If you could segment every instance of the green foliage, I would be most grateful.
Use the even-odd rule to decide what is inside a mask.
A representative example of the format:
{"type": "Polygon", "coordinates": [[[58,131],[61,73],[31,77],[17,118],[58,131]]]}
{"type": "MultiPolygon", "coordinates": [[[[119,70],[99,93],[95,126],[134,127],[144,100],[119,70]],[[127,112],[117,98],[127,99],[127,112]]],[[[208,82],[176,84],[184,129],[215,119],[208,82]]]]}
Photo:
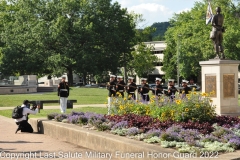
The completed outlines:
{"type": "MultiPolygon", "coordinates": [[[[106,89],[94,88],[78,88],[72,87],[70,91],[70,96],[67,98],[72,99],[76,99],[78,103],[74,103],[74,105],[87,104],[104,104],[106,101],[106,97],[108,93],[108,90],[106,89]]],[[[22,104],[23,100],[27,99],[30,100],[57,100],[60,98],[57,96],[57,92],[51,92],[49,93],[27,94],[21,94],[1,95],[0,98],[0,107],[11,107],[15,106],[20,105],[22,104]]],[[[54,106],[59,105],[56,103],[52,103],[54,104],[45,104],[47,105],[54,106]]]]}
{"type": "Polygon", "coordinates": [[[156,136],[152,137],[148,139],[144,139],[144,142],[149,143],[157,143],[161,142],[160,138],[156,136]]]}
{"type": "Polygon", "coordinates": [[[152,32],[152,40],[155,41],[159,41],[164,40],[164,35],[170,25],[170,23],[168,22],[155,22],[157,23],[153,23],[151,26],[152,28],[156,28],[156,30],[153,34],[152,32]]]}
{"type": "Polygon", "coordinates": [[[152,54],[153,46],[147,46],[143,43],[140,43],[136,46],[136,50],[132,52],[133,59],[130,63],[129,61],[130,68],[134,68],[135,73],[140,77],[145,77],[150,73],[153,71],[155,66],[153,62],[157,61],[157,57],[156,56],[152,54]]]}
{"type": "Polygon", "coordinates": [[[25,74],[41,74],[58,75],[67,72],[70,86],[72,83],[72,75],[73,71],[84,75],[91,74],[95,75],[107,71],[116,72],[117,67],[121,66],[131,58],[131,52],[132,48],[135,44],[135,26],[134,15],[130,14],[117,3],[111,3],[111,0],[85,0],[68,1],[56,0],[52,1],[38,0],[21,0],[10,3],[6,0],[0,2],[1,9],[0,14],[1,22],[0,26],[1,38],[0,44],[2,57],[1,58],[1,71],[7,74],[12,74],[16,73],[25,74]]]}
{"type": "Polygon", "coordinates": [[[150,104],[146,105],[141,102],[127,101],[126,99],[118,98],[114,97],[112,104],[113,113],[121,115],[131,113],[139,115],[149,115],[162,121],[172,120],[179,122],[186,122],[190,120],[193,121],[205,122],[210,120],[216,116],[215,110],[215,106],[212,105],[212,101],[209,97],[209,94],[205,93],[198,93],[193,91],[189,94],[185,95],[186,94],[176,94],[174,101],[170,100],[169,97],[163,96],[156,99],[154,96],[150,98],[150,104]]]}
{"type": "MultiPolygon", "coordinates": [[[[175,15],[170,21],[170,26],[167,31],[165,35],[167,46],[166,50],[164,52],[163,66],[162,70],[166,72],[165,78],[176,78],[177,72],[176,68],[179,67],[180,77],[187,78],[193,75],[198,76],[201,70],[199,63],[199,61],[207,60],[215,57],[215,55],[212,43],[209,38],[209,34],[211,30],[211,25],[206,25],[205,22],[206,11],[208,3],[209,2],[205,0],[204,2],[196,2],[193,8],[189,11],[180,13],[175,15]],[[177,66],[178,53],[179,51],[179,66],[177,66]]],[[[225,17],[224,26],[226,27],[226,31],[224,34],[224,39],[223,43],[225,50],[225,54],[227,58],[235,60],[240,60],[240,55],[238,54],[240,50],[239,39],[240,35],[239,29],[240,19],[235,17],[239,12],[239,2],[233,3],[228,0],[216,0],[211,2],[212,8],[214,13],[216,7],[220,6],[225,17]]]]}
{"type": "Polygon", "coordinates": [[[111,130],[111,133],[116,134],[120,136],[125,136],[127,133],[128,129],[124,128],[118,128],[114,130],[111,130]]]}

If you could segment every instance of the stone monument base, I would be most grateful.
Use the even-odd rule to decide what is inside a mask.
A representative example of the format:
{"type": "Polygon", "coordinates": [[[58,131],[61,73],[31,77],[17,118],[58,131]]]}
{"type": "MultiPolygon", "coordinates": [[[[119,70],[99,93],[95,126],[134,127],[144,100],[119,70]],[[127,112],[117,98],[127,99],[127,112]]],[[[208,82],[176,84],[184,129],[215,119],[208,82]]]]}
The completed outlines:
{"type": "Polygon", "coordinates": [[[238,105],[238,66],[240,63],[240,61],[232,60],[211,59],[208,61],[202,61],[200,62],[202,73],[202,92],[205,93],[209,93],[212,100],[213,100],[212,104],[217,107],[216,108],[216,114],[221,115],[240,116],[240,108],[238,105]]]}

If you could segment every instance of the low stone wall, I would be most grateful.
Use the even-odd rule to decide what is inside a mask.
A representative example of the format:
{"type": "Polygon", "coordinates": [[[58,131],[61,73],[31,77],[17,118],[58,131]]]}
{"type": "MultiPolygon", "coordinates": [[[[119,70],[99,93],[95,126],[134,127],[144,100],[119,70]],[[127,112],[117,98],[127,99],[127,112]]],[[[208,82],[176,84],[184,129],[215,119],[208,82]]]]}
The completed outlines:
{"type": "Polygon", "coordinates": [[[37,86],[11,86],[7,87],[0,87],[0,93],[1,95],[6,94],[13,94],[28,93],[36,93],[37,91],[37,86]]]}
{"type": "MultiPolygon", "coordinates": [[[[134,140],[104,132],[99,132],[94,130],[90,130],[86,128],[84,128],[71,124],[62,123],[48,120],[44,119],[30,119],[29,122],[33,127],[35,131],[48,135],[54,138],[84,147],[91,149],[96,151],[96,154],[102,154],[106,155],[106,153],[112,154],[112,158],[110,159],[129,160],[127,159],[136,160],[177,160],[194,159],[198,160],[203,159],[211,159],[213,158],[196,158],[195,155],[180,153],[175,150],[171,149],[163,148],[158,145],[148,144],[135,140],[134,140]]],[[[236,152],[220,155],[216,158],[219,160],[240,160],[240,151],[236,152]]]]}

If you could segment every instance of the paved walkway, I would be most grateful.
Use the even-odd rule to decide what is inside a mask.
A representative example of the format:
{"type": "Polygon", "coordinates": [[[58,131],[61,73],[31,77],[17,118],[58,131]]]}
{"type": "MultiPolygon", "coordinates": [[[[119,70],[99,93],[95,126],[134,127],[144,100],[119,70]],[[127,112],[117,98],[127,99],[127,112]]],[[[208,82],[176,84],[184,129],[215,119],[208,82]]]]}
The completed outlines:
{"type": "MultiPolygon", "coordinates": [[[[73,105],[73,108],[86,107],[106,107],[106,104],[85,104],[81,105],[73,105]]],[[[59,104],[58,106],[50,106],[44,105],[43,108],[46,109],[59,109],[60,108],[59,104]]],[[[12,109],[15,107],[0,107],[0,110],[5,110],[12,109]]]]}
{"type": "MultiPolygon", "coordinates": [[[[0,127],[1,131],[0,142],[0,159],[7,160],[11,160],[11,155],[13,160],[37,160],[41,159],[54,160],[58,159],[59,160],[70,160],[74,159],[91,160],[99,160],[99,158],[93,157],[87,157],[86,152],[88,153],[92,152],[93,153],[98,153],[93,150],[88,149],[59,140],[55,139],[43,134],[31,133],[33,134],[27,133],[23,133],[19,132],[15,135],[15,131],[17,127],[13,119],[7,118],[0,115],[0,127]]],[[[101,160],[107,160],[107,158],[101,158],[101,160]]]]}

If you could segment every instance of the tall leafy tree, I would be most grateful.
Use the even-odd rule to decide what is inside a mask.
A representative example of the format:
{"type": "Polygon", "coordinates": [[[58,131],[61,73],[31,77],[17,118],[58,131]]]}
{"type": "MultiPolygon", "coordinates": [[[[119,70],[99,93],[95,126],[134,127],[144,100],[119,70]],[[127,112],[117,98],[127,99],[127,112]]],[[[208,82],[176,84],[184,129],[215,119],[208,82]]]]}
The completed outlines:
{"type": "MultiPolygon", "coordinates": [[[[197,76],[200,75],[201,67],[200,69],[199,61],[207,60],[215,57],[215,55],[213,46],[212,42],[209,38],[209,34],[211,30],[211,26],[205,24],[205,20],[207,4],[207,0],[202,2],[196,2],[194,6],[190,11],[177,14],[171,19],[170,24],[171,27],[168,29],[165,35],[167,46],[166,50],[164,52],[163,68],[162,69],[166,74],[165,78],[176,78],[177,74],[177,70],[179,68],[180,74],[183,78],[187,78],[193,75],[197,76]]],[[[225,18],[224,26],[227,28],[224,34],[224,40],[225,54],[227,58],[236,60],[240,59],[239,50],[239,28],[238,28],[240,21],[236,16],[237,10],[232,8],[239,8],[239,2],[233,3],[228,0],[217,0],[212,2],[213,11],[219,5],[222,9],[222,13],[224,14],[225,18]]]]}
{"type": "Polygon", "coordinates": [[[11,72],[18,71],[22,74],[32,74],[37,73],[53,74],[57,75],[63,71],[67,71],[69,83],[72,84],[72,75],[73,71],[83,74],[84,78],[88,74],[97,74],[106,71],[116,72],[117,68],[124,63],[128,58],[133,45],[132,38],[135,34],[135,24],[133,21],[133,16],[130,14],[117,3],[111,3],[111,0],[73,0],[69,1],[61,0],[20,0],[16,1],[11,1],[6,7],[12,6],[15,10],[3,11],[8,13],[8,17],[12,19],[5,25],[4,30],[1,35],[2,38],[6,44],[4,48],[2,62],[5,70],[11,72]],[[7,65],[9,63],[14,65],[7,65]]]}
{"type": "Polygon", "coordinates": [[[137,45],[135,51],[132,52],[133,58],[133,59],[129,64],[130,68],[132,68],[136,74],[140,77],[147,77],[147,75],[153,71],[155,67],[154,62],[155,62],[159,59],[153,54],[152,55],[153,46],[147,46],[143,43],[139,43],[139,45],[137,45]]]}

